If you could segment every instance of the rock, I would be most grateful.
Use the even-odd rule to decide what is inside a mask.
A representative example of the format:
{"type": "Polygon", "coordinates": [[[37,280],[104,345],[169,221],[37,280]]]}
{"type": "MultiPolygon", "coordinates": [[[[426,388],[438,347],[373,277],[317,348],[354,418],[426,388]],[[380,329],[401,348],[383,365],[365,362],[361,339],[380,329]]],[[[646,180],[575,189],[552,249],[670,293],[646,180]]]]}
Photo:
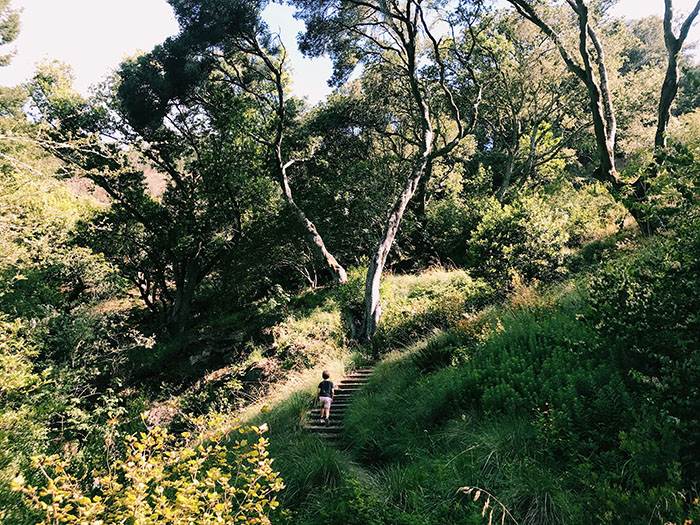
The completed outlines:
{"type": "Polygon", "coordinates": [[[275,360],[266,358],[249,365],[242,375],[242,382],[245,384],[262,384],[272,381],[276,377],[280,370],[280,364],[275,360]]]}
{"type": "Polygon", "coordinates": [[[163,428],[168,427],[175,417],[179,412],[176,400],[172,399],[162,402],[157,402],[147,411],[143,415],[146,422],[150,427],[159,427],[163,428]]]}

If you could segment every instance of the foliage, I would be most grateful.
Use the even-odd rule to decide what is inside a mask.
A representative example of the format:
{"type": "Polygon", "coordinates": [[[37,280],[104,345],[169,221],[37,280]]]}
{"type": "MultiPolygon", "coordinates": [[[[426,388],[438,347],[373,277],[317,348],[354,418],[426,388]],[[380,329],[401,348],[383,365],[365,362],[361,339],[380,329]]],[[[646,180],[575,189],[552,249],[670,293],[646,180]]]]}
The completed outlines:
{"type": "MultiPolygon", "coordinates": [[[[453,490],[465,483],[489,488],[520,523],[610,523],[648,519],[649,514],[671,521],[694,516],[693,496],[681,482],[681,464],[691,466],[680,452],[684,439],[674,434],[674,425],[639,407],[643,399],[631,389],[622,371],[605,351],[609,343],[577,313],[584,310],[588,299],[582,286],[563,292],[557,290],[543,294],[528,288],[521,289],[506,308],[490,310],[429,339],[428,345],[411,349],[407,356],[395,356],[378,366],[363,396],[354,402],[345,420],[350,444],[369,469],[399,469],[396,492],[402,495],[405,512],[433,516],[436,511],[427,501],[437,497],[443,484],[453,482],[453,490]],[[426,367],[441,346],[450,359],[426,367]],[[405,496],[419,489],[424,506],[405,496]],[[454,470],[432,467],[454,463],[454,470]],[[418,472],[431,472],[420,479],[418,472]],[[415,469],[400,466],[415,463],[415,469]]],[[[481,516],[483,504],[473,511],[481,516]]]]}
{"type": "Polygon", "coordinates": [[[287,318],[276,324],[272,329],[274,341],[272,346],[275,353],[282,361],[285,368],[303,369],[313,366],[320,360],[338,355],[343,347],[344,337],[341,321],[341,314],[333,298],[327,298],[324,303],[306,312],[300,309],[288,315],[287,318]]]}
{"type": "Polygon", "coordinates": [[[46,477],[41,487],[27,485],[22,477],[15,480],[14,489],[22,492],[29,504],[46,515],[41,524],[77,523],[122,523],[125,518],[137,525],[166,522],[175,524],[196,522],[205,523],[240,522],[270,524],[269,513],[278,506],[275,493],[285,488],[280,477],[272,469],[267,449],[268,442],[262,435],[267,428],[249,427],[215,428],[200,438],[181,444],[164,429],[156,427],[147,434],[126,437],[126,457],[111,462],[106,473],[92,480],[93,491],[83,489],[85,481],[70,473],[68,462],[58,456],[41,456],[34,459],[33,464],[46,477]]]}
{"type": "Polygon", "coordinates": [[[4,316],[0,316],[0,375],[3,379],[0,385],[0,400],[5,401],[7,397],[16,396],[39,382],[39,378],[33,371],[32,360],[37,354],[37,349],[21,335],[25,328],[19,318],[11,322],[4,316]]]}
{"type": "Polygon", "coordinates": [[[484,306],[491,300],[492,289],[482,281],[473,279],[470,275],[462,271],[449,272],[438,267],[421,273],[418,277],[395,275],[389,278],[382,295],[384,312],[375,343],[378,347],[386,350],[409,344],[434,330],[452,325],[465,312],[469,312],[484,306]]]}
{"type": "Polygon", "coordinates": [[[262,149],[236,124],[249,119],[250,104],[239,97],[229,97],[221,93],[217,83],[199,79],[193,90],[182,93],[173,87],[178,82],[172,61],[187,59],[176,54],[182,49],[162,45],[148,55],[126,60],[98,97],[84,98],[72,89],[70,72],[56,64],[42,64],[31,85],[33,104],[44,125],[42,144],[65,162],[65,170],[96,183],[109,197],[111,206],[82,225],[78,237],[81,243],[105,254],[137,288],[143,301],[173,334],[182,332],[189,317],[197,288],[206,277],[219,267],[221,260],[233,256],[240,240],[270,197],[270,183],[261,175],[262,149]],[[103,137],[116,135],[120,140],[105,141],[103,137]],[[169,110],[177,111],[177,118],[169,119],[169,110]],[[159,79],[159,67],[166,72],[166,78],[159,79]],[[157,105],[158,111],[147,111],[157,105]]]}
{"type": "Polygon", "coordinates": [[[470,264],[477,276],[485,277],[491,283],[506,284],[515,278],[523,278],[526,282],[534,279],[548,280],[565,274],[565,248],[570,236],[566,229],[566,217],[562,211],[549,208],[541,196],[522,196],[512,203],[503,205],[494,199],[487,203],[482,220],[468,242],[468,253],[470,257],[470,264]]]}
{"type": "MultiPolygon", "coordinates": [[[[667,149],[648,151],[666,55],[659,19],[624,22],[605,13],[607,2],[589,2],[589,19],[604,47],[619,135],[614,162],[624,170],[611,189],[591,178],[599,176],[595,142],[585,117],[586,93],[560,60],[556,44],[510,11],[473,10],[481,2],[402,2],[414,19],[384,2],[293,0],[308,27],[300,42],[305,52],[332,55],[336,85],[362,62],[362,71],[313,109],[288,95],[287,52],[259,17],[266,1],[171,0],[182,31],[147,53],[126,59],[92,97],[74,91],[70,67],[44,62],[28,87],[0,88],[0,521],[16,525],[65,522],[103,523],[268,522],[278,501],[290,511],[275,518],[291,523],[433,524],[498,522],[506,508],[520,523],[685,523],[698,520],[700,339],[700,276],[698,64],[681,54],[682,79],[667,149]],[[334,374],[382,356],[370,381],[348,409],[341,448],[330,445],[303,429],[320,366],[334,374]],[[375,248],[402,187],[412,191],[396,239],[380,289],[382,315],[372,348],[348,345],[360,328],[369,252],[375,248]],[[352,265],[346,285],[325,289],[329,275],[310,248],[298,245],[306,231],[289,212],[278,186],[278,159],[287,159],[289,191],[340,260],[352,265]],[[288,382],[258,389],[238,377],[251,363],[264,360],[288,382]],[[241,427],[217,421],[196,438],[179,432],[205,424],[188,420],[181,411],[227,411],[225,420],[247,420],[241,427]],[[659,227],[660,235],[640,243],[621,204],[659,227]],[[146,427],[162,407],[175,407],[169,430],[146,427]],[[483,94],[471,136],[457,129],[455,108],[463,121],[475,113],[476,92],[483,94]],[[454,31],[433,43],[428,34],[444,13],[454,31]],[[433,154],[418,155],[428,134],[433,154]]],[[[535,6],[571,51],[580,43],[567,6],[538,1],[535,6]]],[[[17,14],[0,0],[0,45],[17,36],[17,14]]]]}
{"type": "Polygon", "coordinates": [[[678,228],[674,237],[663,239],[635,256],[633,260],[626,260],[610,264],[592,280],[590,321],[609,340],[620,369],[629,370],[628,382],[633,391],[668,422],[681,439],[682,458],[685,482],[696,479],[700,473],[700,458],[697,454],[698,442],[698,376],[700,357],[698,350],[700,326],[697,314],[699,306],[697,290],[700,285],[698,259],[700,224],[695,216],[678,228]]]}
{"type": "Polygon", "coordinates": [[[693,137],[692,120],[688,119],[687,146],[679,142],[672,142],[666,149],[657,152],[651,160],[644,157],[630,166],[626,176],[637,179],[636,183],[645,185],[648,197],[645,201],[640,201],[628,193],[624,195],[630,210],[636,210],[639,216],[661,228],[670,228],[676,221],[683,220],[688,213],[694,215],[700,201],[700,163],[691,148],[695,145],[693,137]]]}
{"type": "MultiPolygon", "coordinates": [[[[20,27],[19,12],[9,7],[9,0],[0,0],[0,46],[13,42],[18,36],[20,27]]],[[[0,67],[8,65],[13,54],[8,54],[6,55],[0,55],[0,67]]]]}

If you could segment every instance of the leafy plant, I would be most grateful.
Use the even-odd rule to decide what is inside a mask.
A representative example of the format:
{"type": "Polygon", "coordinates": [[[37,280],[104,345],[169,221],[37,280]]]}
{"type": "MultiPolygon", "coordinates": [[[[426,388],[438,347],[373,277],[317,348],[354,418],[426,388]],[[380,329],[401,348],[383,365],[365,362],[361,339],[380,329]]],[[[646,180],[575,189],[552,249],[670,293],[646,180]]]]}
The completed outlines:
{"type": "Polygon", "coordinates": [[[267,427],[237,427],[221,428],[216,426],[200,438],[181,444],[165,430],[157,427],[140,437],[131,436],[126,439],[126,457],[111,462],[106,473],[91,480],[69,473],[69,462],[56,455],[35,457],[32,464],[44,475],[44,485],[39,487],[28,485],[21,476],[14,481],[14,489],[23,493],[28,504],[44,514],[43,525],[67,523],[118,524],[128,520],[135,525],[145,525],[165,522],[179,524],[196,522],[206,524],[239,522],[269,524],[269,513],[279,505],[275,494],[284,488],[281,478],[273,471],[267,449],[268,441],[262,436],[267,427]],[[92,485],[93,491],[85,489],[85,483],[92,485]]]}

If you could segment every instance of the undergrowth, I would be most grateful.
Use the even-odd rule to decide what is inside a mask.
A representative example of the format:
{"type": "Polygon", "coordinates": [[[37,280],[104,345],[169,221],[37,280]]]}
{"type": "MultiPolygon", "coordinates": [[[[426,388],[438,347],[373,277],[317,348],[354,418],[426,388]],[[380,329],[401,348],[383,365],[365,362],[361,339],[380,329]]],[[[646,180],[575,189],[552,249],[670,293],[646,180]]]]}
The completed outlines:
{"type": "Polygon", "coordinates": [[[416,278],[394,276],[387,288],[387,323],[383,328],[382,348],[399,347],[379,361],[364,391],[355,397],[346,415],[343,443],[336,449],[301,428],[314,395],[317,369],[267,413],[257,413],[253,419],[271,421],[271,452],[288,488],[280,501],[291,512],[284,519],[291,523],[318,524],[332,522],[372,524],[487,523],[490,513],[460,487],[481,487],[500,501],[509,513],[490,515],[526,524],[677,523],[699,518],[694,484],[682,475],[681,460],[688,452],[673,431],[674,424],[643,403],[628,376],[616,365],[609,338],[591,319],[589,277],[582,276],[551,287],[520,287],[500,306],[488,306],[489,289],[459,272],[433,271],[416,278]],[[459,299],[441,311],[452,293],[459,299]]]}

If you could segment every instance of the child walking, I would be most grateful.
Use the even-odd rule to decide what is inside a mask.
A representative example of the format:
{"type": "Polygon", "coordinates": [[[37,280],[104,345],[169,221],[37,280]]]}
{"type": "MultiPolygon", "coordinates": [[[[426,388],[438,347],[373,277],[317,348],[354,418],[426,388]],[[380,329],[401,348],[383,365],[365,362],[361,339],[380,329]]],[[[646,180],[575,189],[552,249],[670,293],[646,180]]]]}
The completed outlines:
{"type": "Polygon", "coordinates": [[[318,398],[321,405],[321,412],[320,410],[321,419],[324,420],[325,425],[329,424],[330,407],[334,396],[335,385],[329,380],[330,376],[329,371],[325,370],[322,373],[323,381],[318,386],[318,398]]]}

